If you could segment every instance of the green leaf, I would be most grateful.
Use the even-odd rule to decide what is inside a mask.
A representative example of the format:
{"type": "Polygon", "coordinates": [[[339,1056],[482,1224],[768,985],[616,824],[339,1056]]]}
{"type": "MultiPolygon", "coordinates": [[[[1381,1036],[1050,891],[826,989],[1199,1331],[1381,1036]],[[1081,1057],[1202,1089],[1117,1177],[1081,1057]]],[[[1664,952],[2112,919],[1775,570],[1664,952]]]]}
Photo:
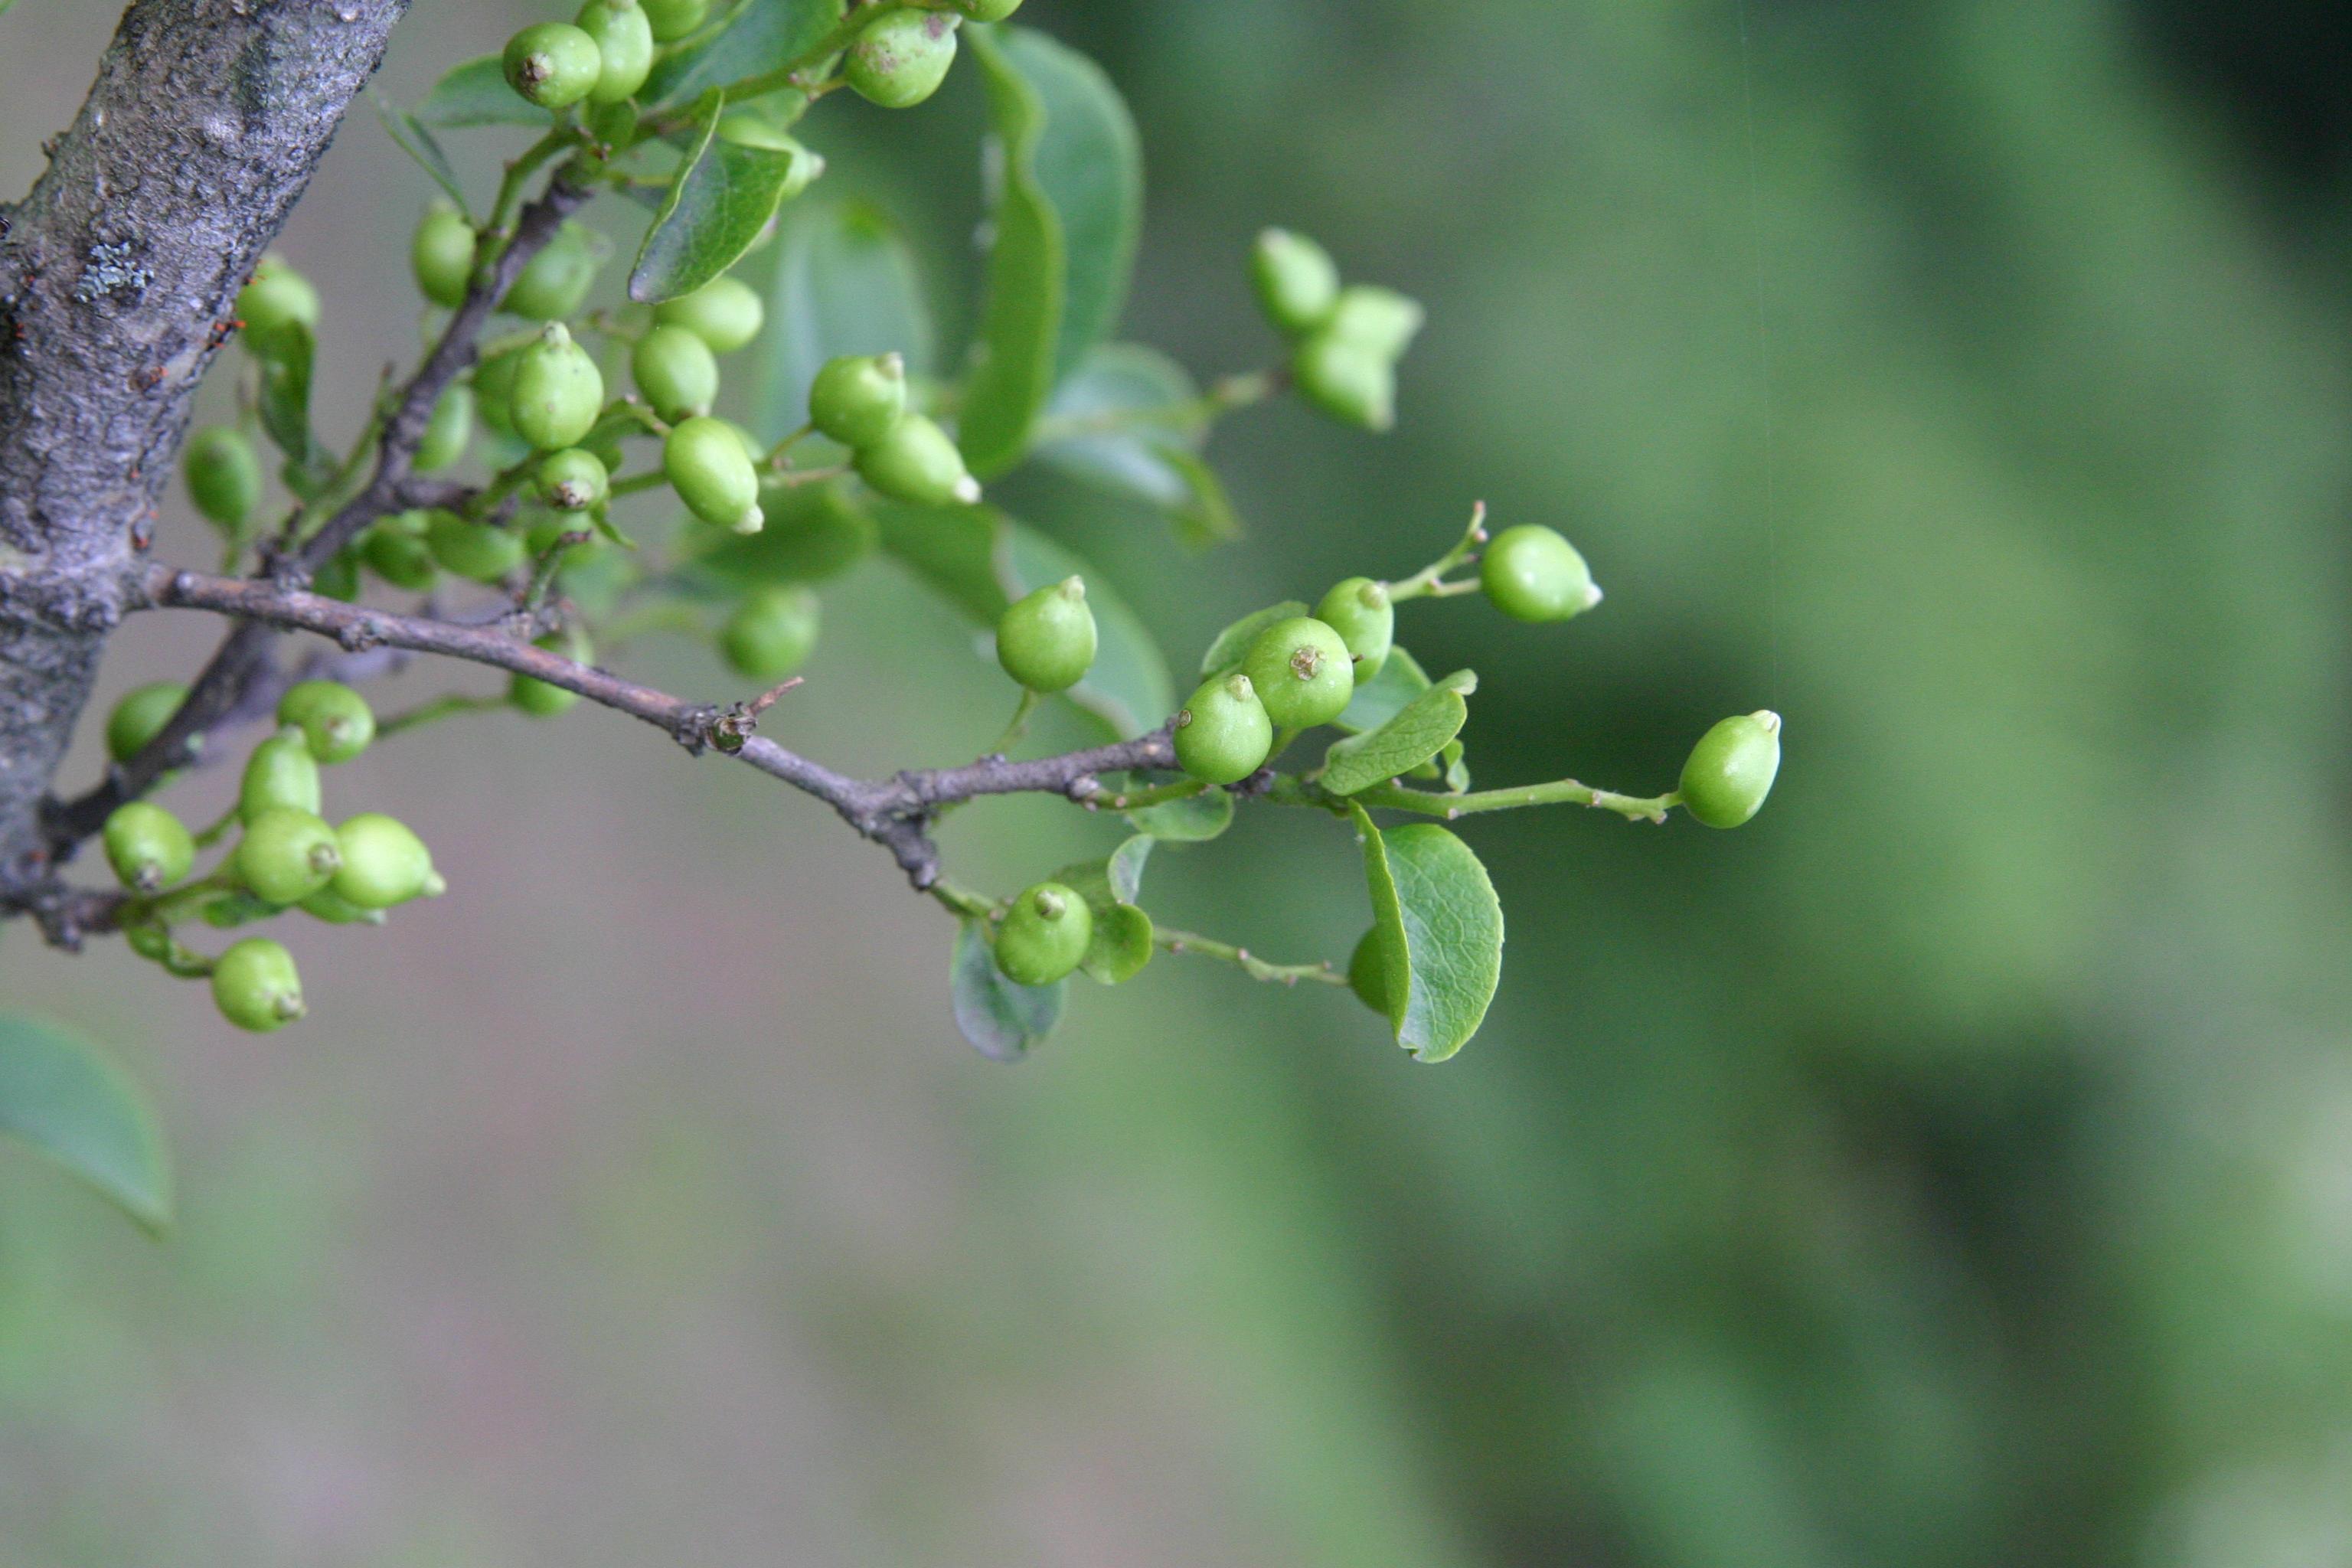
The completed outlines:
{"type": "Polygon", "coordinates": [[[1037,177],[1037,152],[1045,129],[1045,106],[1039,92],[982,30],[974,30],[972,48],[982,68],[995,138],[991,143],[996,188],[990,225],[992,239],[973,363],[961,412],[960,443],[969,467],[981,479],[993,479],[1022,458],[1055,381],[1057,343],[1067,284],[1067,251],[1060,220],[1037,177]]]}
{"type": "Polygon", "coordinates": [[[505,79],[502,57],[490,55],[468,60],[446,71],[412,112],[415,119],[423,125],[443,128],[458,128],[507,124],[545,129],[553,120],[550,111],[530,103],[514,91],[505,79]]]}
{"type": "Polygon", "coordinates": [[[630,300],[653,304],[695,290],[725,272],[751,248],[781,205],[801,153],[739,143],[716,137],[717,119],[724,108],[723,97],[715,101],[694,148],[671,184],[669,196],[649,229],[627,284],[630,300]]]}
{"type": "Polygon", "coordinates": [[[0,1016],[0,1132],[10,1133],[51,1158],[114,1203],[152,1234],[169,1226],[173,1209],[172,1183],[167,1155],[156,1118],[142,1089],[120,1066],[91,1045],[52,1026],[22,1016],[0,1016]]]}
{"type": "Polygon", "coordinates": [[[1498,984],[1504,931],[1501,910],[1486,872],[1466,844],[1441,826],[1416,823],[1382,835],[1361,807],[1350,804],[1350,814],[1361,836],[1377,940],[1388,982],[1389,1015],[1396,1039],[1423,1062],[1441,1062],[1456,1053],[1481,1024],[1498,984]]]}
{"type": "Polygon", "coordinates": [[[1238,665],[1259,635],[1277,622],[1309,614],[1308,606],[1299,601],[1286,601],[1265,607],[1231,624],[1219,633],[1202,658],[1200,672],[1202,678],[1238,665]]]}
{"type": "Polygon", "coordinates": [[[845,9],[841,0],[749,0],[725,26],[701,39],[660,58],[637,97],[648,108],[692,98],[708,90],[790,67],[837,26],[845,9]]]}
{"type": "Polygon", "coordinates": [[[1190,796],[1129,812],[1127,820],[1140,832],[1162,843],[1192,843],[1211,841],[1222,836],[1230,827],[1235,814],[1235,801],[1225,790],[1213,788],[1190,796]]]}
{"type": "Polygon", "coordinates": [[[437,139],[411,113],[397,107],[380,96],[372,94],[380,120],[388,135],[428,174],[462,210],[467,202],[465,192],[437,139]]]}
{"type": "Polygon", "coordinates": [[[951,1006],[958,1027],[969,1042],[993,1061],[1019,1061],[1032,1047],[1048,1036],[1060,1017],[1066,995],[1066,983],[1047,987],[1027,987],[1011,981],[998,968],[980,919],[966,919],[958,931],[951,959],[951,1006]]]}
{"type": "Polygon", "coordinates": [[[1457,735],[1467,718],[1464,694],[1475,689],[1475,676],[1464,670],[1423,692],[1396,716],[1376,729],[1358,733],[1334,742],[1326,752],[1319,783],[1333,795],[1349,795],[1404,773],[1438,755],[1457,735]]]}
{"type": "Polygon", "coordinates": [[[1416,660],[1402,647],[1394,647],[1380,671],[1373,678],[1357,688],[1348,707],[1334,726],[1355,733],[1375,729],[1393,719],[1432,685],[1430,679],[1416,660]]]}
{"type": "Polygon", "coordinates": [[[683,575],[739,589],[781,583],[822,581],[840,574],[870,552],[877,542],[877,524],[835,483],[792,488],[770,487],[762,491],[761,501],[767,521],[761,532],[745,536],[725,528],[697,522],[688,524],[680,538],[686,558],[679,570],[683,575]]]}
{"type": "Polygon", "coordinates": [[[866,203],[802,201],[788,210],[782,225],[776,267],[769,292],[764,353],[768,356],[758,415],[759,432],[771,442],[807,423],[807,391],[822,365],[835,356],[898,352],[905,357],[909,374],[925,374],[934,364],[933,332],[911,252],[895,224],[879,209],[866,203]]]}
{"type": "Polygon", "coordinates": [[[1037,460],[1107,490],[1139,500],[1166,514],[1186,542],[1201,543],[1239,536],[1240,528],[1221,480],[1197,453],[1206,427],[1199,411],[1197,388],[1182,367],[1157,351],[1137,344],[1096,345],[1055,390],[1038,429],[1037,460]]]}
{"type": "Polygon", "coordinates": [[[1117,904],[1095,912],[1089,946],[1080,963],[1080,971],[1101,984],[1117,985],[1135,977],[1150,961],[1155,952],[1155,927],[1148,912],[1130,904],[1117,904]]]}
{"type": "Polygon", "coordinates": [[[266,433],[287,457],[287,483],[299,494],[307,494],[314,466],[322,455],[313,438],[310,423],[310,407],[316,345],[310,328],[299,321],[289,321],[274,330],[267,342],[252,344],[258,371],[258,412],[266,433]]]}
{"type": "Polygon", "coordinates": [[[1107,861],[1107,879],[1113,898],[1119,903],[1133,904],[1139,900],[1141,879],[1155,841],[1150,835],[1139,834],[1124,841],[1107,861]]]}

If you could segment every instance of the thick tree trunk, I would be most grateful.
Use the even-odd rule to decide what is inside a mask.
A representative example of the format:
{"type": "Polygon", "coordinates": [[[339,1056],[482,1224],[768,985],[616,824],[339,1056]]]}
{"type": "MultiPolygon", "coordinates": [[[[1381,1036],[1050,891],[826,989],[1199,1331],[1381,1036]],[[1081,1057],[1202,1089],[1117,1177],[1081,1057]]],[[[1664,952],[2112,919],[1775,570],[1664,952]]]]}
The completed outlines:
{"type": "Polygon", "coordinates": [[[0,219],[0,902],[29,903],[51,876],[40,825],[41,805],[89,693],[189,417],[191,397],[222,341],[236,292],[281,226],[353,99],[375,68],[409,0],[136,0],[126,12],[87,100],[27,198],[0,219]]]}

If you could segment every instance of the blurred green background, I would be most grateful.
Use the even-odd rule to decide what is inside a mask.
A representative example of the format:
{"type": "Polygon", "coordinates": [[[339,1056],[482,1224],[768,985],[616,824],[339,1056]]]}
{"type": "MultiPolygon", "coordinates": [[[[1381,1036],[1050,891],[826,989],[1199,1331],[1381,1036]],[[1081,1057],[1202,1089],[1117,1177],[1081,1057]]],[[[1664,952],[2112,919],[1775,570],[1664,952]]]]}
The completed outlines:
{"type": "MultiPolygon", "coordinates": [[[[1257,226],[1284,221],[1432,306],[1391,438],[1349,435],[1289,406],[1235,420],[1212,448],[1253,531],[1209,556],[1066,489],[1007,493],[1099,563],[1181,658],[1233,615],[1353,572],[1408,572],[1451,540],[1471,499],[1578,540],[1611,597],[1570,627],[1517,628],[1467,600],[1431,605],[1408,634],[1429,667],[1485,671],[1468,740],[1483,784],[1575,775],[1650,792],[1711,720],[1768,704],[1788,715],[1789,763],[1765,816],[1735,836],[1559,811],[1469,824],[1511,921],[1503,993],[1485,1032],[1452,1064],[1414,1066],[1345,994],[1268,993],[1220,968],[1168,961],[1118,993],[1087,988],[1050,1047],[1012,1070],[981,1061],[946,1017],[947,922],[820,807],[588,710],[550,726],[467,719],[380,749],[331,782],[425,831],[457,890],[382,933],[299,932],[313,1019],[270,1039],[233,1036],[200,994],[106,951],[73,962],[5,932],[0,995],[113,1041],[157,1090],[178,1149],[183,1222],[158,1246],[30,1158],[0,1160],[0,1559],[12,1565],[1150,1564],[2328,1568],[2352,1561],[2352,889],[2347,871],[2347,501],[2352,501],[2352,23],[2318,1],[1666,0],[1031,0],[1022,17],[1098,55],[1137,107],[1154,187],[1130,332],[1213,374],[1265,360],[1241,265],[1257,226]]],[[[965,634],[878,563],[828,595],[829,638],[774,733],[862,771],[970,755],[1007,704],[965,634]]],[[[363,111],[349,124],[283,243],[329,295],[330,418],[348,430],[381,363],[415,342],[404,247],[427,187],[363,111]]],[[[1281,957],[1343,956],[1365,916],[1347,836],[1248,814],[1231,838],[1154,866],[1154,906],[1281,957]]],[[[912,115],[826,102],[807,138],[918,233],[950,342],[969,321],[979,94],[968,73],[912,115]]],[[[0,189],[22,190],[87,84],[111,8],[28,0],[0,22],[0,189]]],[[[1033,803],[964,813],[948,843],[967,879],[1000,889],[1113,842],[1109,826],[1033,803]]],[[[419,0],[380,84],[399,101],[545,7],[419,0]]],[[[185,666],[215,631],[195,618],[141,617],[110,656],[109,692],[185,666]]],[[[634,657],[681,689],[736,696],[709,652],[677,641],[634,657]]],[[[200,528],[171,515],[161,549],[202,552],[200,528]]]]}

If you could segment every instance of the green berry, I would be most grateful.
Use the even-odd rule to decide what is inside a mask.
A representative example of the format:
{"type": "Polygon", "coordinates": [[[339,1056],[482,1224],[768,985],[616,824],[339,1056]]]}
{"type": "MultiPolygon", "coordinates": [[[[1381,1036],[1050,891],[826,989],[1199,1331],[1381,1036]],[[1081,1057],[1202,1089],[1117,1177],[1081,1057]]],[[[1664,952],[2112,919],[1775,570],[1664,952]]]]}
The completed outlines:
{"type": "Polygon", "coordinates": [[[133,801],[115,809],[103,826],[103,844],[108,859],[124,886],[139,893],[153,893],[182,880],[192,869],[196,850],[191,833],[174,814],[150,802],[133,801]]]}
{"type": "Polygon", "coordinates": [[[365,699],[350,687],[335,681],[312,679],[295,684],[281,699],[276,713],[279,724],[299,726],[313,758],[331,765],[351,761],[364,752],[375,734],[375,719],[365,699]]]}
{"type": "Polygon", "coordinates": [[[924,416],[910,414],[900,418],[881,439],[856,452],[856,470],[875,490],[891,499],[924,505],[970,504],[980,500],[982,488],[967,470],[961,452],[937,424],[924,416]]]}
{"type": "MultiPolygon", "coordinates": [[[[423,592],[433,586],[440,569],[424,533],[394,525],[399,519],[389,519],[370,529],[362,538],[361,549],[369,568],[390,585],[410,592],[423,592]]],[[[418,530],[425,526],[424,513],[401,514],[415,521],[418,530]]]]}
{"type": "Polygon", "coordinates": [[[337,893],[331,884],[308,896],[296,906],[320,921],[334,924],[383,924],[383,916],[380,910],[356,905],[337,893]]]}
{"type": "Polygon", "coordinates": [[[715,353],[724,355],[743,348],[757,337],[764,321],[764,308],[759,294],[748,285],[731,277],[719,277],[690,293],[661,302],[656,309],[656,319],[659,323],[682,326],[702,338],[715,353]]]}
{"type": "Polygon", "coordinates": [[[1076,970],[1092,939],[1093,922],[1090,909],[1077,893],[1065,885],[1045,881],[1024,889],[1007,911],[996,938],[995,955],[999,969],[1015,983],[1034,987],[1054,984],[1076,970]]]}
{"type": "Polygon", "coordinates": [[[1391,363],[1402,355],[1425,321],[1425,310],[1417,301],[1394,290],[1372,285],[1354,285],[1339,292],[1324,331],[1391,363]]]}
{"type": "Polygon", "coordinates": [[[109,755],[118,763],[128,763],[164,730],[189,693],[186,685],[167,681],[152,683],[135,689],[121,699],[110,715],[105,731],[109,755]]]}
{"type": "Polygon", "coordinates": [[[1065,690],[1083,679],[1094,662],[1097,647],[1097,629],[1081,577],[1075,576],[1039,589],[1010,605],[1001,617],[996,631],[997,657],[1006,673],[1028,690],[1048,694],[1065,690]]]}
{"type": "Polygon", "coordinates": [[[1328,626],[1341,637],[1354,660],[1354,683],[1360,685],[1370,679],[1384,665],[1393,644],[1394,611],[1386,585],[1361,576],[1345,579],[1328,591],[1316,610],[1316,618],[1328,626]]]}
{"type": "Polygon", "coordinates": [[[261,499],[266,481],[261,462],[249,438],[231,426],[210,426],[195,432],[187,444],[184,459],[184,476],[192,500],[201,515],[232,531],[242,529],[261,499]]]}
{"type": "Polygon", "coordinates": [[[542,451],[576,446],[593,429],[604,405],[604,380],[592,357],[571,336],[561,321],[551,321],[535,342],[525,348],[516,370],[509,408],[517,434],[542,451]]]}
{"type": "Polygon", "coordinates": [[[795,672],[814,651],[820,634],[821,608],[817,595],[803,584],[766,587],[748,596],[720,628],[718,645],[730,668],[751,680],[772,684],[795,672]]]}
{"type": "Polygon", "coordinates": [[[359,559],[353,551],[346,549],[333,555],[313,574],[310,591],[321,596],[345,603],[355,601],[360,591],[359,559]]]}
{"type": "Polygon", "coordinates": [[[427,847],[408,826],[389,816],[369,812],[350,817],[336,831],[341,864],[331,879],[331,890],[339,899],[362,910],[387,909],[421,896],[439,896],[446,885],[434,868],[427,847]]]}
{"type": "Polygon", "coordinates": [[[232,1025],[257,1033],[269,1033],[306,1015],[298,970],[284,945],[268,938],[251,937],[232,944],[215,963],[210,984],[217,1007],[232,1025]]]}
{"type": "Polygon", "coordinates": [[[903,416],[908,403],[904,356],[894,353],[875,356],[845,356],[827,361],[814,379],[809,393],[810,419],[820,433],[855,450],[881,442],[903,416]]]}
{"type": "Polygon", "coordinates": [[[1538,525],[1520,525],[1504,531],[1489,542],[1480,564],[1480,583],[1487,599],[1507,616],[1522,622],[1538,623],[1569,619],[1598,604],[1602,596],[1580,554],[1556,531],[1538,525]]]}
{"type": "Polygon", "coordinates": [[[1291,337],[1315,331],[1329,319],[1339,297],[1339,273],[1328,253],[1312,239],[1276,227],[1261,232],[1252,252],[1252,279],[1263,311],[1276,329],[1291,337]]]}
{"type": "MultiPolygon", "coordinates": [[[[509,701],[520,711],[536,718],[553,718],[569,710],[581,700],[580,694],[566,688],[516,672],[509,679],[509,701]]],[[[565,656],[577,663],[587,664],[593,653],[585,636],[560,631],[541,637],[533,646],[565,656]]]]}
{"type": "Polygon", "coordinates": [[[292,810],[315,815],[321,810],[322,790],[319,762],[310,753],[305,735],[299,728],[289,727],[258,743],[250,755],[241,781],[237,805],[238,819],[248,824],[268,810],[292,810]]]}
{"type": "Polygon", "coordinates": [[[436,203],[423,217],[412,241],[412,268],[421,294],[433,304],[452,310],[462,303],[467,293],[476,263],[478,235],[462,213],[446,203],[436,203]]]}
{"type": "Polygon", "coordinates": [[[500,309],[530,321],[550,321],[564,320],[579,312],[593,285],[601,259],[598,241],[591,232],[575,223],[566,222],[519,274],[500,302],[500,309]]]}
{"type": "Polygon", "coordinates": [[[929,99],[943,82],[956,56],[961,16],[951,14],[910,10],[887,14],[866,26],[849,48],[843,73],[849,85],[865,99],[887,109],[905,109],[929,99]]]}
{"type": "Polygon", "coordinates": [[[1379,433],[1391,428],[1394,422],[1395,375],[1391,361],[1326,329],[1302,341],[1292,359],[1291,371],[1298,389],[1313,405],[1335,420],[1379,433]]]}
{"type": "Polygon", "coordinates": [[[1367,930],[1352,952],[1347,972],[1348,984],[1358,998],[1374,1012],[1385,1017],[1390,1016],[1389,968],[1377,928],[1367,930]]]}
{"type": "Polygon", "coordinates": [[[426,541],[431,555],[438,565],[459,576],[485,584],[496,584],[523,565],[526,552],[523,538],[516,532],[487,523],[478,522],[451,511],[436,510],[430,513],[426,541]]]}
{"type": "Polygon", "coordinates": [[[256,353],[269,353],[271,341],[285,329],[297,325],[314,331],[320,320],[321,308],[319,294],[310,282],[276,255],[265,255],[257,265],[252,278],[236,297],[236,310],[246,330],[247,342],[256,353]]]}
{"type": "Polygon", "coordinates": [[[294,904],[327,884],[342,862],[334,830],[314,813],[281,808],[262,813],[247,823],[234,857],[235,871],[243,885],[264,901],[281,906],[294,904]]]}
{"type": "Polygon", "coordinates": [[[548,110],[560,110],[583,100],[597,87],[604,65],[596,41],[579,26],[562,23],[543,23],[526,27],[510,37],[503,55],[504,74],[509,86],[525,100],[548,110]]]}
{"type": "Polygon", "coordinates": [[[511,410],[512,385],[521,355],[521,350],[512,350],[479,363],[472,377],[478,413],[485,426],[500,436],[514,436],[511,410]]]}
{"type": "Polygon", "coordinates": [[[1682,772],[1679,788],[1684,805],[1697,821],[1715,828],[1734,828],[1751,819],[1762,806],[1774,783],[1780,759],[1780,716],[1768,710],[1727,719],[1713,726],[1695,746],[1682,772]]]}
{"type": "Polygon", "coordinates": [[[549,505],[566,512],[579,512],[604,504],[609,496],[611,476],[599,458],[584,448],[572,447],[550,454],[540,465],[537,475],[541,493],[549,505]]]}
{"type": "Polygon", "coordinates": [[[674,426],[665,443],[664,464],[666,477],[680,498],[698,518],[741,533],[758,532],[765,519],[758,502],[758,474],[740,433],[724,421],[706,416],[690,418],[674,426]]]}
{"type": "Polygon", "coordinates": [[[708,15],[709,0],[640,0],[641,8],[645,11],[656,42],[666,43],[684,37],[702,26],[708,15]]]}
{"type": "Polygon", "coordinates": [[[1263,765],[1272,747],[1273,724],[1248,676],[1235,672],[1210,679],[1198,689],[1175,718],[1174,744],[1180,764],[1190,775],[1213,784],[1232,784],[1246,778],[1263,765]]]}
{"type": "Polygon", "coordinates": [[[1353,655],[1339,633],[1321,620],[1301,616],[1278,622],[1260,634],[1244,657],[1242,670],[1249,679],[1269,720],[1283,730],[1301,730],[1329,722],[1344,711],[1354,693],[1353,655]]]}
{"type": "Polygon", "coordinates": [[[597,47],[600,57],[600,73],[587,96],[590,102],[599,105],[617,104],[632,97],[646,81],[654,61],[656,42],[649,19],[637,0],[592,0],[577,14],[576,24],[597,47]]]}
{"type": "Polygon", "coordinates": [[[438,398],[411,464],[417,473],[433,473],[452,466],[463,457],[469,442],[475,412],[474,392],[463,384],[453,384],[438,398]]]}
{"type": "Polygon", "coordinates": [[[714,352],[698,334],[680,325],[656,325],[636,342],[631,353],[631,375],[640,394],[664,421],[674,424],[692,416],[709,414],[719,393],[720,375],[714,352]]]}

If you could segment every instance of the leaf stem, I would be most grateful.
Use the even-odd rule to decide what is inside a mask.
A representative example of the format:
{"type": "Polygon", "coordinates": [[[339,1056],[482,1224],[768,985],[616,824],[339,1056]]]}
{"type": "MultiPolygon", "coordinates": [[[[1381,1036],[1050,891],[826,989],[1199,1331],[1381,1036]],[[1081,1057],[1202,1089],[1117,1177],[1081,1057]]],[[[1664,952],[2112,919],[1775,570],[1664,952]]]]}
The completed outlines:
{"type": "Polygon", "coordinates": [[[1154,943],[1172,955],[1193,954],[1235,964],[1255,980],[1295,986],[1301,980],[1344,986],[1349,981],[1328,961],[1316,963],[1288,965],[1274,964],[1257,958],[1246,949],[1189,931],[1161,928],[1154,932],[1154,943]]]}
{"type": "Polygon", "coordinates": [[[1488,538],[1485,526],[1486,508],[1483,500],[1474,504],[1470,521],[1461,540],[1441,558],[1407,578],[1385,584],[1391,604],[1420,597],[1443,597],[1476,591],[1476,581],[1444,582],[1444,573],[1475,559],[1476,548],[1488,538]]]}

